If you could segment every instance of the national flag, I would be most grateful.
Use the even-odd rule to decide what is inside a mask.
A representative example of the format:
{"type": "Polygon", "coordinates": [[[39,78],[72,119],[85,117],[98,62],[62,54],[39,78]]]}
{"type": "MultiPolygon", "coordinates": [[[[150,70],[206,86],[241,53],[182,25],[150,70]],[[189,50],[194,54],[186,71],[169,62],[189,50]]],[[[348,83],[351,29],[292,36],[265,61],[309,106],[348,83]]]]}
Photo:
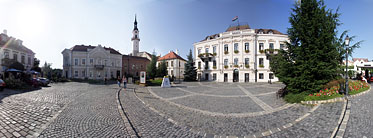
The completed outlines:
{"type": "Polygon", "coordinates": [[[238,19],[238,16],[236,16],[231,20],[234,21],[238,19]]]}

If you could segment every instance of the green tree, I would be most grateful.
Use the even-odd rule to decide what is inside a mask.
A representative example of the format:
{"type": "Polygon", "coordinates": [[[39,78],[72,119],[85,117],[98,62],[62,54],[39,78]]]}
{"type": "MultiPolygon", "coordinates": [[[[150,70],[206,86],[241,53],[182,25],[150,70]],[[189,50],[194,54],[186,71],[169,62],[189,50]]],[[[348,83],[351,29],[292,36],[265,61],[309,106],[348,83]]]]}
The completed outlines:
{"type": "Polygon", "coordinates": [[[197,74],[196,67],[195,69],[193,58],[192,51],[191,48],[188,56],[187,54],[187,59],[188,59],[186,64],[185,67],[184,77],[184,81],[196,81],[197,74]]]}
{"type": "Polygon", "coordinates": [[[12,63],[9,67],[9,69],[16,69],[22,71],[24,71],[25,70],[24,65],[16,61],[12,63]]]}
{"type": "Polygon", "coordinates": [[[54,69],[51,68],[52,64],[50,63],[45,62],[44,66],[40,69],[42,69],[43,77],[45,77],[49,79],[53,78],[52,77],[52,70],[54,69]]]}
{"type": "Polygon", "coordinates": [[[150,79],[154,79],[156,76],[156,74],[157,70],[156,65],[158,58],[154,55],[152,55],[152,59],[148,65],[147,66],[147,70],[146,68],[147,75],[150,79]]]}
{"type": "Polygon", "coordinates": [[[32,68],[30,69],[36,71],[40,73],[41,72],[41,68],[39,66],[40,62],[41,61],[36,58],[34,58],[34,64],[32,68]]]}
{"type": "Polygon", "coordinates": [[[162,61],[160,65],[159,67],[158,65],[157,72],[157,77],[163,77],[167,75],[168,75],[168,73],[166,63],[165,61],[162,61]]]}
{"type": "Polygon", "coordinates": [[[288,30],[288,34],[290,41],[287,45],[287,51],[281,50],[278,55],[272,57],[270,66],[275,75],[285,84],[288,92],[294,94],[298,94],[303,92],[307,93],[316,92],[325,84],[338,76],[337,71],[338,71],[339,59],[337,48],[335,41],[336,37],[336,28],[339,24],[338,18],[340,14],[335,13],[331,10],[326,8],[323,1],[313,0],[302,0],[301,3],[296,4],[292,10],[291,16],[289,19],[291,26],[288,30]]]}

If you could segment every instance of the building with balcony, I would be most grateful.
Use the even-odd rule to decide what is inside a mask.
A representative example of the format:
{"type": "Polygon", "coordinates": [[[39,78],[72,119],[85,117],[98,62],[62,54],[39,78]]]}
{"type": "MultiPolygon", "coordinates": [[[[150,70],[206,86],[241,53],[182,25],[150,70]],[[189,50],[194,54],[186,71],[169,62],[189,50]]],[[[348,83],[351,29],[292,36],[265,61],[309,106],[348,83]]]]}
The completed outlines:
{"type": "Polygon", "coordinates": [[[7,31],[5,29],[0,35],[0,74],[3,74],[9,67],[9,65],[15,62],[19,62],[19,63],[23,64],[25,71],[30,71],[34,64],[34,59],[35,53],[31,50],[25,46],[23,45],[23,41],[7,35],[7,31]]]}
{"type": "Polygon", "coordinates": [[[223,82],[267,82],[270,80],[273,82],[278,80],[270,70],[269,65],[270,56],[277,53],[279,49],[285,49],[285,43],[289,41],[287,35],[273,29],[251,29],[248,24],[239,25],[239,24],[228,26],[228,29],[224,32],[208,36],[206,38],[199,42],[194,43],[195,65],[197,69],[198,79],[203,80],[223,82]]]}
{"type": "Polygon", "coordinates": [[[65,49],[62,51],[63,57],[63,76],[67,78],[94,79],[101,80],[105,78],[110,79],[117,78],[118,76],[122,77],[122,54],[116,50],[112,48],[108,47],[104,47],[100,45],[96,46],[76,45],[69,49],[65,49]]]}
{"type": "Polygon", "coordinates": [[[178,50],[175,51],[177,52],[170,51],[169,53],[162,57],[158,58],[158,60],[156,66],[159,67],[162,62],[166,62],[166,65],[168,73],[169,76],[172,77],[179,79],[183,79],[184,77],[185,68],[186,60],[182,58],[182,57],[178,55],[178,50]]]}

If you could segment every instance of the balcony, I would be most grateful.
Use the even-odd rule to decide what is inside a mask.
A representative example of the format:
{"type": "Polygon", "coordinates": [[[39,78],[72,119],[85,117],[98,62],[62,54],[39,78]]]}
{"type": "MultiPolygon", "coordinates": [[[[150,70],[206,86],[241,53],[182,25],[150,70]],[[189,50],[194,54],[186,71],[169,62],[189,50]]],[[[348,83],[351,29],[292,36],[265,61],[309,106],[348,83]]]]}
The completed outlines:
{"type": "Polygon", "coordinates": [[[278,49],[266,49],[264,50],[267,56],[272,55],[278,54],[278,49]]]}
{"type": "Polygon", "coordinates": [[[101,70],[104,69],[104,65],[94,65],[94,68],[101,70]]]}
{"type": "Polygon", "coordinates": [[[203,54],[199,54],[198,56],[203,62],[207,61],[211,61],[214,56],[214,54],[208,53],[201,53],[203,54]]]}

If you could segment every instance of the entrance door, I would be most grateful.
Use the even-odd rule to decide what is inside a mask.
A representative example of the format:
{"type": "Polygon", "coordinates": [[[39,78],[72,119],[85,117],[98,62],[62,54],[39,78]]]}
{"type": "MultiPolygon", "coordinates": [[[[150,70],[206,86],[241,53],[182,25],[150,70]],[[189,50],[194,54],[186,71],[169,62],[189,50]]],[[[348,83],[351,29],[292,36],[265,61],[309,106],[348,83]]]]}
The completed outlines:
{"type": "Polygon", "coordinates": [[[238,82],[239,80],[239,72],[236,68],[233,72],[233,82],[238,82]]]}
{"type": "Polygon", "coordinates": [[[65,71],[65,78],[68,78],[68,71],[65,71]]]}
{"type": "Polygon", "coordinates": [[[245,82],[249,82],[249,73],[245,73],[245,82]]]}
{"type": "Polygon", "coordinates": [[[228,74],[226,73],[224,73],[224,82],[227,82],[228,80],[228,74]]]}
{"type": "MultiPolygon", "coordinates": [[[[120,71],[118,69],[116,75],[118,77],[120,77],[120,71]]],[[[126,75],[126,77],[127,77],[127,76],[126,75]]]]}
{"type": "Polygon", "coordinates": [[[208,81],[209,79],[209,74],[207,72],[205,75],[205,80],[208,81]]]}

